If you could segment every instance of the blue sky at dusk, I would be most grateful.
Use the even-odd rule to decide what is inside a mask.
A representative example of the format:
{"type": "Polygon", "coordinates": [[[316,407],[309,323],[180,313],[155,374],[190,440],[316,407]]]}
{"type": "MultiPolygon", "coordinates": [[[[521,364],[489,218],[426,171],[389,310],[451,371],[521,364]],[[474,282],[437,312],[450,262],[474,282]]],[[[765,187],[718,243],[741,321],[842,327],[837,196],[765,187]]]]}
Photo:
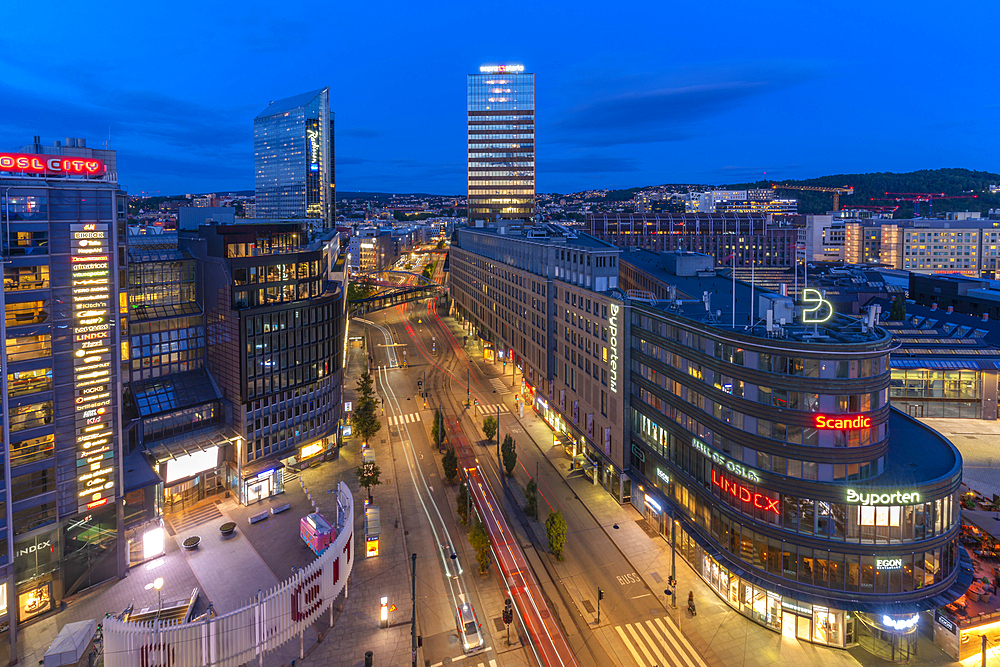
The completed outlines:
{"type": "Polygon", "coordinates": [[[537,190],[544,193],[677,182],[714,183],[809,177],[832,173],[959,167],[1000,172],[1000,87],[995,83],[998,3],[877,2],[665,3],[546,2],[542,3],[273,2],[245,1],[237,3],[17,3],[2,10],[7,28],[0,41],[0,148],[11,149],[41,135],[44,144],[73,135],[98,148],[108,139],[119,154],[119,179],[133,193],[169,194],[253,188],[252,119],[272,100],[329,85],[336,118],[337,191],[364,190],[458,194],[465,192],[465,77],[483,63],[520,62],[536,75],[537,190]]]}

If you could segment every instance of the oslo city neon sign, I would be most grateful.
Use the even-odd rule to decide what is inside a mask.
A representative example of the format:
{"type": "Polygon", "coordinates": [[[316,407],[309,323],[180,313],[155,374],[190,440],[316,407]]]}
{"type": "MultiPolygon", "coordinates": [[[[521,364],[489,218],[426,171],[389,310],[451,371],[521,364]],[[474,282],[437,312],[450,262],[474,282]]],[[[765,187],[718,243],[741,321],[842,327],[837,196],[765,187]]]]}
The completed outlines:
{"type": "Polygon", "coordinates": [[[851,417],[831,417],[823,415],[815,415],[815,428],[829,430],[851,430],[871,428],[871,418],[867,415],[859,415],[851,417]]]}
{"type": "Polygon", "coordinates": [[[780,515],[779,504],[779,500],[770,498],[760,493],[752,492],[744,486],[730,481],[713,470],[711,474],[713,484],[722,489],[723,491],[744,502],[752,503],[758,509],[769,511],[780,515]]]}
{"type": "Polygon", "coordinates": [[[812,288],[804,288],[802,295],[802,301],[811,307],[803,307],[801,314],[801,321],[804,323],[823,323],[831,319],[833,314],[833,310],[832,303],[824,298],[822,294],[819,290],[812,288]],[[821,314],[825,310],[825,314],[821,314]]]}
{"type": "Polygon", "coordinates": [[[94,176],[103,175],[106,171],[106,166],[102,160],[71,157],[54,157],[42,154],[0,153],[0,171],[26,173],[87,175],[94,176]]]}

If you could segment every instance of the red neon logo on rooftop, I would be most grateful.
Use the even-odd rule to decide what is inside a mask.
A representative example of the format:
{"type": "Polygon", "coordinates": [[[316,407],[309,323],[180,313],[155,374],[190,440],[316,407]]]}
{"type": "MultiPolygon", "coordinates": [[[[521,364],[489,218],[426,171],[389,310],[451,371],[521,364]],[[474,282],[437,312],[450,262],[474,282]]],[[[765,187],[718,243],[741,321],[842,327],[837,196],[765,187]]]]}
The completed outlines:
{"type": "Polygon", "coordinates": [[[871,427],[871,418],[867,415],[859,415],[852,417],[830,417],[823,415],[815,415],[815,428],[820,429],[836,429],[851,430],[869,428],[871,427]]]}
{"type": "Polygon", "coordinates": [[[106,166],[102,160],[87,158],[54,156],[42,154],[32,154],[0,153],[0,171],[9,172],[51,174],[65,174],[99,176],[106,172],[106,166]]]}
{"type": "Polygon", "coordinates": [[[741,485],[733,482],[720,475],[713,469],[711,474],[713,484],[719,487],[725,492],[742,501],[752,503],[756,508],[773,512],[780,515],[779,504],[779,500],[769,498],[762,494],[753,492],[741,485]]]}

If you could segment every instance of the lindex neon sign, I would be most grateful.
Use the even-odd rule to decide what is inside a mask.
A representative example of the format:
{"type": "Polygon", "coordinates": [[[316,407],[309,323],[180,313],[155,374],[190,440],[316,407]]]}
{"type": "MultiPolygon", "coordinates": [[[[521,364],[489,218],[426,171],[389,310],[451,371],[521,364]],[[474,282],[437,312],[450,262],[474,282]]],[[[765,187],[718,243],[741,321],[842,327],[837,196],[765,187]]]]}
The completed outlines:
{"type": "Polygon", "coordinates": [[[779,503],[779,499],[772,499],[758,492],[754,492],[747,488],[739,484],[729,480],[712,469],[711,477],[712,483],[720,488],[725,492],[746,503],[752,503],[755,508],[780,514],[779,503]]]}
{"type": "Polygon", "coordinates": [[[32,173],[54,175],[79,175],[100,176],[106,172],[106,166],[102,160],[90,158],[57,156],[37,154],[0,153],[0,172],[32,173]]]}

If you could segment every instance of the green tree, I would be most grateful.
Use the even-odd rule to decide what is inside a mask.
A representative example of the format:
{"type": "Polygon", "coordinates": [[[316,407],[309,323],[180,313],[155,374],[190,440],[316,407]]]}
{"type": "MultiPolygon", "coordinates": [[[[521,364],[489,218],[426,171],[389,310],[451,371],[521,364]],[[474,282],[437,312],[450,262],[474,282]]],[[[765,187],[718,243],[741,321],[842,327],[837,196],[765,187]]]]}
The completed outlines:
{"type": "Polygon", "coordinates": [[[567,525],[560,511],[550,512],[547,518],[545,525],[550,549],[559,560],[563,560],[562,553],[565,546],[567,535],[567,525]]]}
{"type": "Polygon", "coordinates": [[[436,447],[440,450],[444,440],[444,429],[443,416],[438,408],[435,413],[431,431],[432,439],[436,447]]]}
{"type": "Polygon", "coordinates": [[[457,512],[461,519],[463,525],[468,525],[469,519],[468,513],[469,509],[469,493],[467,484],[463,482],[460,485],[456,501],[456,506],[457,512]]]}
{"type": "Polygon", "coordinates": [[[373,380],[370,372],[366,371],[359,378],[357,382],[357,390],[358,398],[351,419],[353,427],[365,443],[381,429],[381,424],[377,416],[377,403],[374,395],[373,380]]]}
{"type": "Polygon", "coordinates": [[[508,477],[512,477],[517,463],[516,443],[509,433],[504,438],[501,447],[501,451],[502,461],[508,477]]]}
{"type": "Polygon", "coordinates": [[[449,448],[442,457],[442,463],[446,480],[448,484],[452,484],[456,478],[458,473],[458,460],[454,448],[449,448]]]}
{"type": "Polygon", "coordinates": [[[444,241],[443,239],[439,241],[436,247],[438,248],[436,249],[443,249],[445,246],[445,239],[444,241]]]}
{"type": "Polygon", "coordinates": [[[901,321],[905,319],[906,315],[906,306],[904,297],[901,295],[897,295],[892,302],[888,319],[890,321],[901,321]]]}
{"type": "Polygon", "coordinates": [[[407,221],[407,213],[400,211],[394,211],[393,216],[396,221],[403,222],[407,221]]]}
{"type": "Polygon", "coordinates": [[[537,520],[538,516],[538,491],[536,482],[533,478],[527,484],[524,492],[526,501],[525,510],[526,514],[537,520]]]}
{"type": "Polygon", "coordinates": [[[380,476],[381,472],[379,467],[373,462],[363,464],[357,468],[355,472],[358,478],[359,486],[366,488],[370,503],[372,501],[371,490],[371,486],[376,486],[380,484],[380,476]]]}
{"type": "Polygon", "coordinates": [[[493,439],[497,433],[498,425],[496,417],[489,415],[484,418],[482,429],[487,440],[493,440],[493,439]]]}
{"type": "Polygon", "coordinates": [[[476,554],[476,559],[480,569],[480,574],[484,574],[488,571],[490,563],[490,543],[488,534],[482,521],[477,518],[475,523],[469,534],[469,541],[476,554]]]}

